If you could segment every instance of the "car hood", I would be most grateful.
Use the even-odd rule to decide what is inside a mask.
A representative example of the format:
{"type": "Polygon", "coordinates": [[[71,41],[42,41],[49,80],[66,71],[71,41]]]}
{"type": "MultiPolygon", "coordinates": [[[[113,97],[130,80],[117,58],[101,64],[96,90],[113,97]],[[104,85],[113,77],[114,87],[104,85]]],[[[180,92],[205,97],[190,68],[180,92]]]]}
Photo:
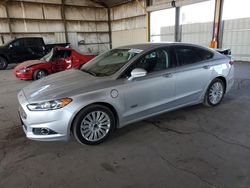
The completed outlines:
{"type": "Polygon", "coordinates": [[[111,83],[111,78],[95,77],[89,74],[76,69],[69,70],[54,74],[46,77],[40,80],[34,82],[24,88],[23,91],[29,103],[39,102],[51,100],[58,99],[66,97],[71,97],[76,95],[106,87],[111,83]]]}
{"type": "Polygon", "coordinates": [[[24,61],[24,62],[20,64],[15,67],[16,70],[19,70],[23,68],[27,68],[31,66],[43,63],[46,63],[46,61],[42,60],[27,60],[29,61],[24,61]]]}

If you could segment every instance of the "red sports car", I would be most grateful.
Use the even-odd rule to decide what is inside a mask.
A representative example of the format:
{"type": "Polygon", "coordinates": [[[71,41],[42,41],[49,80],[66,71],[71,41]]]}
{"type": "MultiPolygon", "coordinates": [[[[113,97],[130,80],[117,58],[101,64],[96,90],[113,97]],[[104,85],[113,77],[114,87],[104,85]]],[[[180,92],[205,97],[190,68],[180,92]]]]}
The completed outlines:
{"type": "Polygon", "coordinates": [[[73,49],[69,48],[55,47],[46,55],[39,60],[32,60],[26,61],[16,66],[13,70],[13,74],[18,78],[22,80],[37,80],[42,78],[50,74],[51,74],[69,69],[74,68],[79,68],[79,67],[95,57],[97,55],[84,55],[79,53],[73,49]]]}

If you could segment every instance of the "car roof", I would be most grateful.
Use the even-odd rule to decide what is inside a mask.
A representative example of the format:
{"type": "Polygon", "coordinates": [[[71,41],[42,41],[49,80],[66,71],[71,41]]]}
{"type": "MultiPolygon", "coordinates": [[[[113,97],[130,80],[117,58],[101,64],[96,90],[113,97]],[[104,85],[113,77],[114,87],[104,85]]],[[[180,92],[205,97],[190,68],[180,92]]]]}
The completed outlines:
{"type": "Polygon", "coordinates": [[[42,39],[42,37],[15,37],[17,38],[13,38],[16,39],[42,39]]]}
{"type": "Polygon", "coordinates": [[[187,46],[191,46],[201,48],[205,48],[209,50],[209,48],[194,44],[189,43],[175,42],[147,42],[149,43],[144,43],[128,45],[124,46],[118,47],[118,49],[128,48],[128,49],[132,48],[136,49],[147,50],[154,49],[159,47],[176,46],[180,46],[178,45],[183,46],[181,45],[187,46]]]}

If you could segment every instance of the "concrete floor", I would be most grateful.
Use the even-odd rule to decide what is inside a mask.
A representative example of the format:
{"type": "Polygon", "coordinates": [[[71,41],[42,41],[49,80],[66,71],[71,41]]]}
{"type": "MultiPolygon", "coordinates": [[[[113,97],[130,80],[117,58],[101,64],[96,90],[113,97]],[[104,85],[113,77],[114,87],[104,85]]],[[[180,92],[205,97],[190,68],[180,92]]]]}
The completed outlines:
{"type": "Polygon", "coordinates": [[[250,188],[250,63],[236,63],[236,83],[232,91],[226,95],[221,105],[215,108],[207,108],[201,105],[190,107],[169,113],[131,125],[119,130],[103,144],[96,146],[82,146],[73,139],[69,142],[39,142],[27,140],[21,128],[17,113],[18,105],[16,97],[17,91],[30,82],[17,80],[11,75],[11,70],[0,71],[0,188],[8,187],[13,188],[32,187],[36,188],[43,187],[50,188],[61,187],[81,187],[93,188],[97,187],[152,188],[164,187],[177,188],[183,187],[188,188],[250,188]]]}

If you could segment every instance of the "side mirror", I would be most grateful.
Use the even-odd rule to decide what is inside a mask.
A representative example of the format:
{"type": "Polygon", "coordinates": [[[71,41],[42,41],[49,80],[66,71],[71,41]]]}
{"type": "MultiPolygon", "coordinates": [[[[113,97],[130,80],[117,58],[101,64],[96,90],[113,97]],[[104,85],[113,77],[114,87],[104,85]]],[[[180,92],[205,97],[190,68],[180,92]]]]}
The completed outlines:
{"type": "Polygon", "coordinates": [[[9,46],[9,49],[13,48],[13,45],[11,43],[9,46]]]}
{"type": "Polygon", "coordinates": [[[147,75],[147,71],[141,68],[136,68],[132,70],[131,73],[131,77],[128,78],[128,80],[133,80],[135,78],[143,77],[147,75]]]}

